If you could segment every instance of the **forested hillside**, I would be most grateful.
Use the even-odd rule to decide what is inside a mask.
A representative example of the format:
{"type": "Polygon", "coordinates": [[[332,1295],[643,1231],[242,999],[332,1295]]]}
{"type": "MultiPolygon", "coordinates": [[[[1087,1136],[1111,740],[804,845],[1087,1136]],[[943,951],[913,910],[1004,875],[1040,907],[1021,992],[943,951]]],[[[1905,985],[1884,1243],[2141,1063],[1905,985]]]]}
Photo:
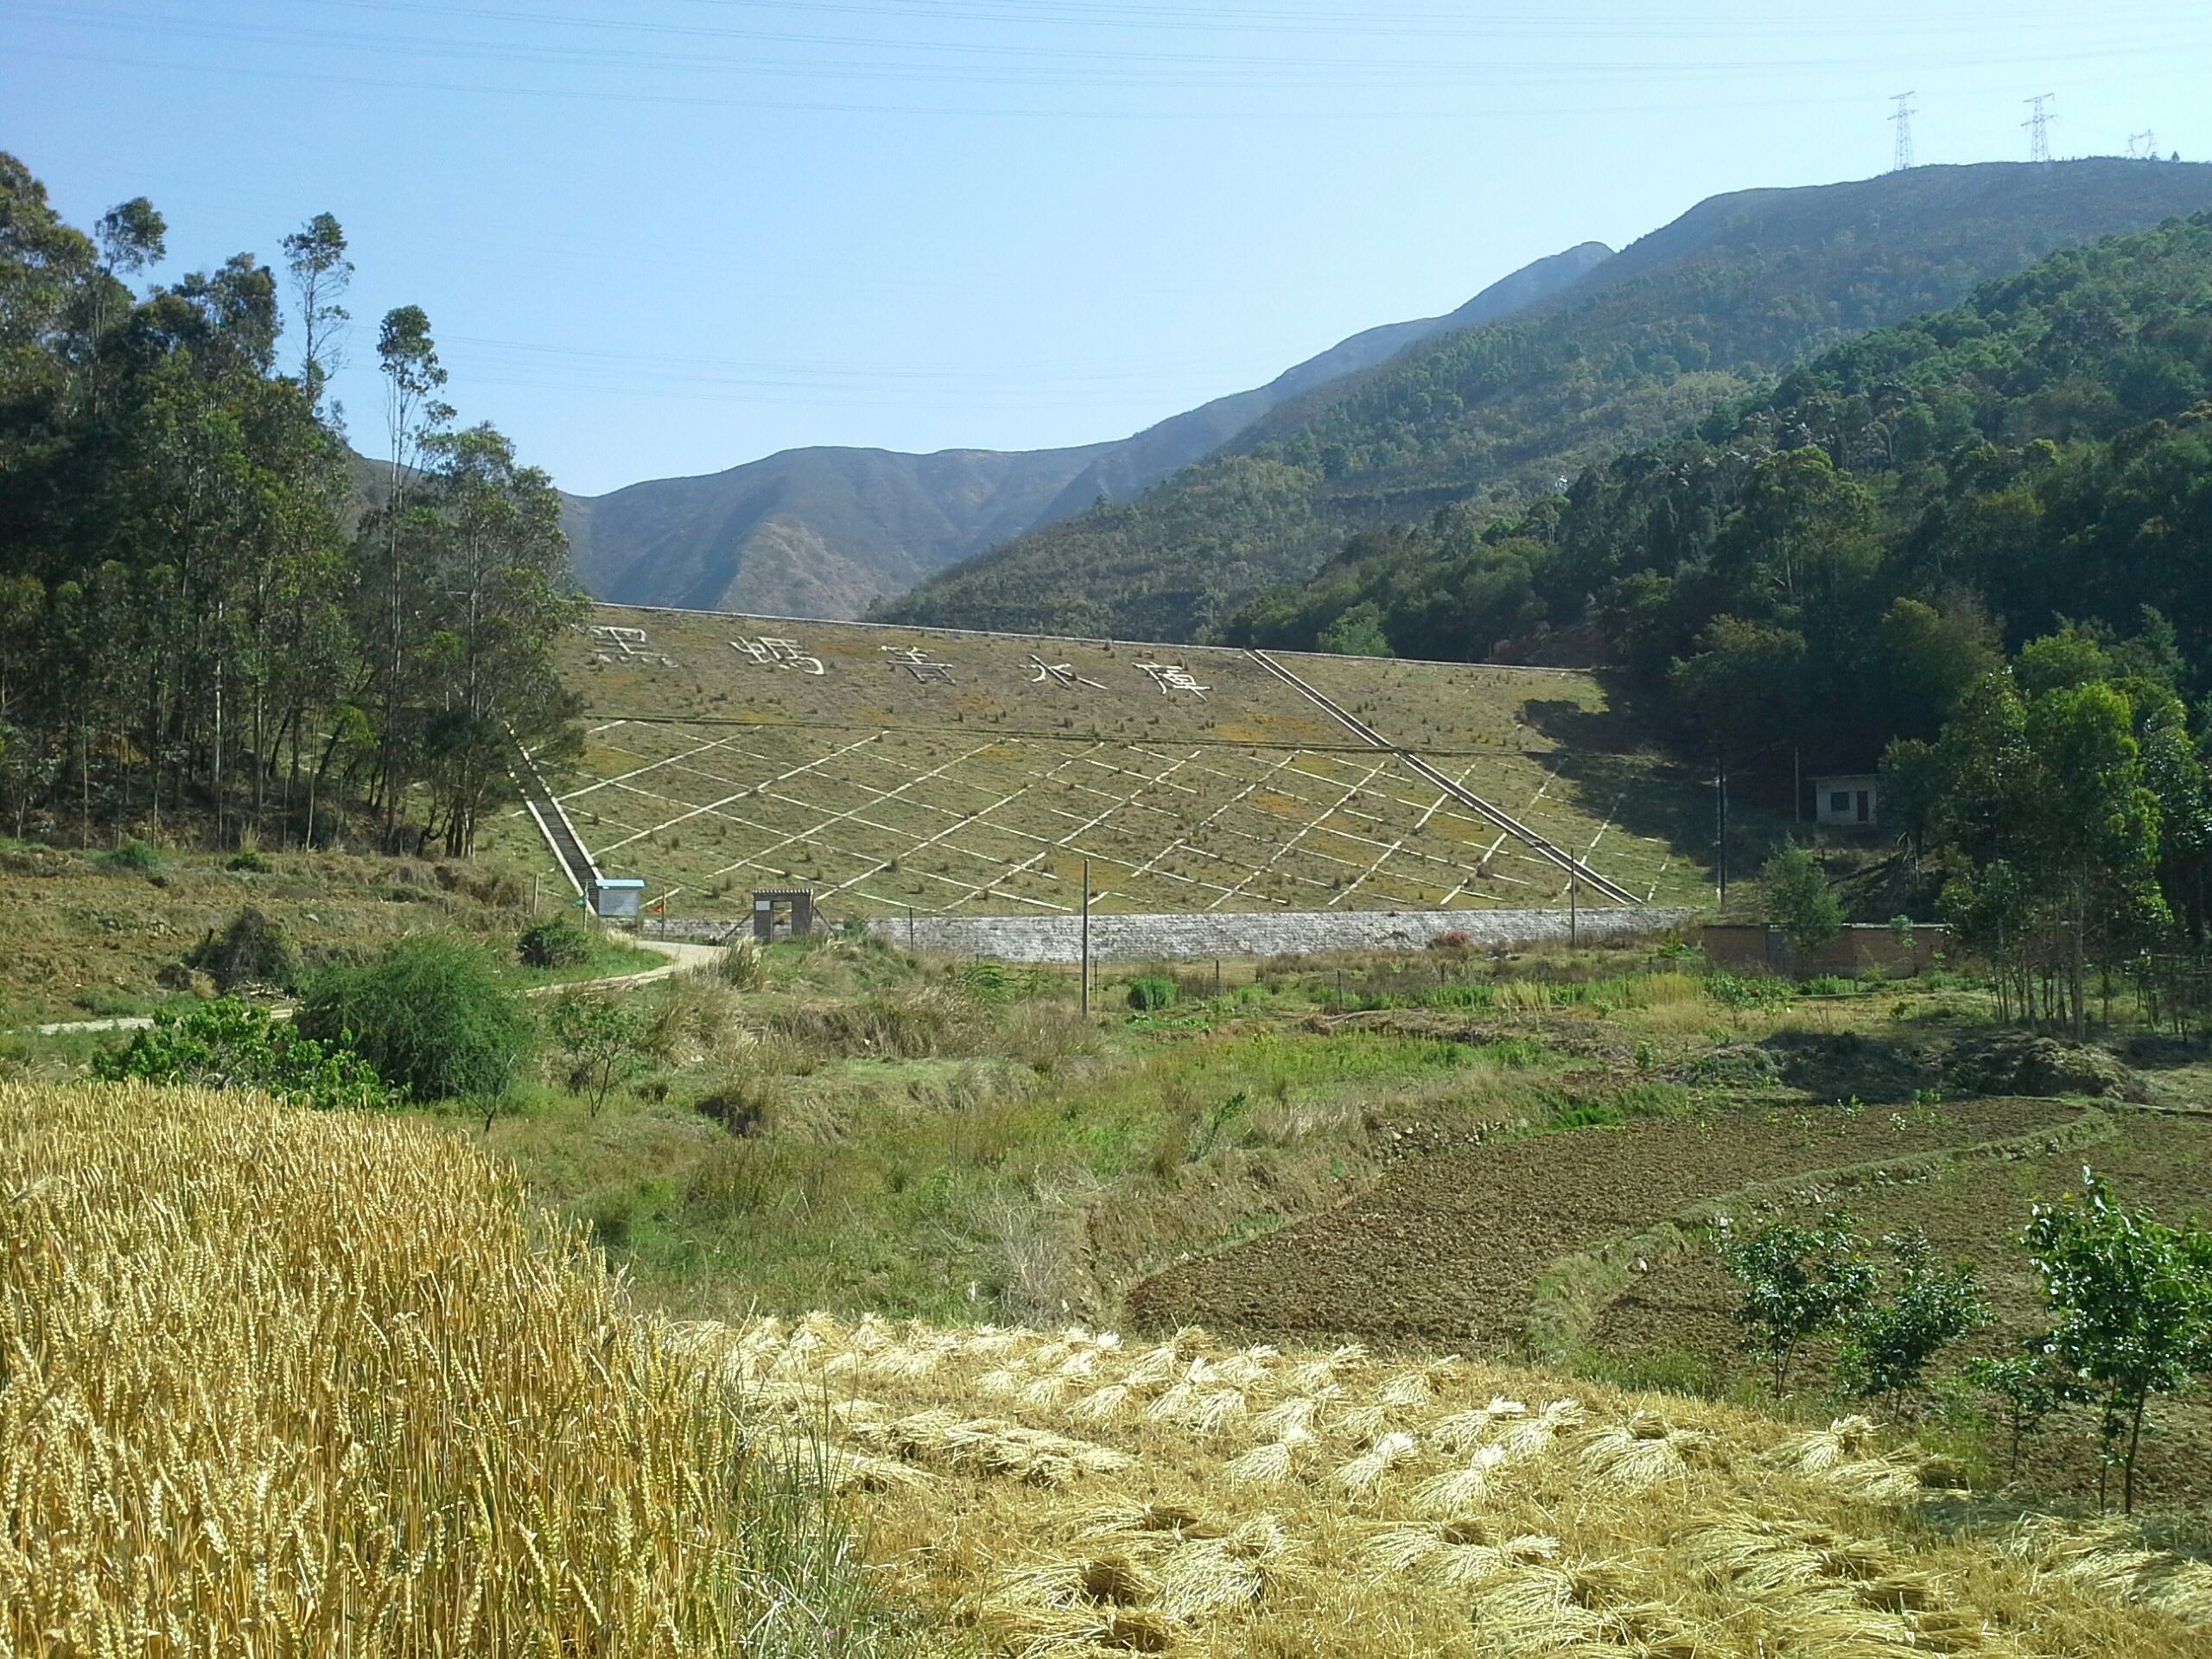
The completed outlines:
{"type": "Polygon", "coordinates": [[[1980,281],[2020,270],[2050,251],[2212,206],[2212,167],[2094,160],[2037,167],[2005,164],[1922,168],[1850,184],[1745,193],[1710,200],[1519,317],[1436,337],[1385,364],[1319,409],[1294,399],[1240,436],[1228,452],[1184,471],[1135,502],[1105,505],[985,554],[878,610],[883,619],[1182,639],[1217,626],[1261,589],[1305,576],[1358,531],[1428,518],[1439,506],[1464,503],[1493,513],[1514,510],[1627,447],[1656,439],[1762,390],[1787,366],[1840,340],[1960,301],[1980,281]]]}
{"type": "Polygon", "coordinates": [[[1976,946],[2016,973],[2020,997],[2058,995],[2083,1018],[2082,965],[2206,934],[2212,919],[2212,798],[2189,713],[2212,664],[2212,213],[2061,254],[1978,289],[1967,302],[1833,348],[1760,396],[1662,445],[1624,454],[1518,517],[1489,523],[1452,508],[1423,527],[1358,537],[1313,583],[1254,602],[1227,630],[1234,640],[1448,657],[1530,654],[1576,633],[1617,665],[1617,689],[1683,753],[1725,767],[1736,795],[1788,811],[1797,775],[1882,767],[1885,819],[1932,851],[1926,883],[1976,946]]]}
{"type": "Polygon", "coordinates": [[[551,671],[550,641],[580,613],[551,484],[490,426],[455,429],[427,317],[408,306],[383,318],[376,347],[390,391],[385,433],[395,456],[364,507],[359,469],[323,408],[323,381],[351,264],[338,221],[323,214],[283,243],[300,349],[290,373],[278,366],[285,298],[277,273],[251,253],[140,293],[130,281],[164,256],[167,225],[143,197],[116,207],[91,236],[63,222],[23,163],[0,153],[0,811],[10,831],[86,839],[212,833],[221,846],[329,842],[351,828],[393,846],[438,838],[455,855],[469,850],[480,814],[506,786],[509,744],[557,742],[574,703],[551,671]]]}

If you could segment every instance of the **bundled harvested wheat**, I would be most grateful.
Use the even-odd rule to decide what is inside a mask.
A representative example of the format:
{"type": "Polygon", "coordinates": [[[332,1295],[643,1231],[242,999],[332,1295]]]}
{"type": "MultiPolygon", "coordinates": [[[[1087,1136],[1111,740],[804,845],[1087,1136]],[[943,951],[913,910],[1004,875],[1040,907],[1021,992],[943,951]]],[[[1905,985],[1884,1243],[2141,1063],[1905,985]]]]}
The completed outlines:
{"type": "Polygon", "coordinates": [[[1700,1430],[1676,1428],[1657,1413],[1637,1412],[1620,1423],[1604,1426],[1586,1434],[1576,1448],[1579,1464],[1600,1486],[1623,1491],[1637,1491],[1684,1472],[1688,1459],[1705,1452],[1711,1437],[1700,1430]]]}
{"type": "Polygon", "coordinates": [[[1391,1468],[1415,1452],[1419,1444],[1414,1436],[1399,1430],[1382,1436],[1368,1452],[1337,1470],[1336,1479],[1344,1490],[1356,1497],[1372,1496],[1391,1468]]]}
{"type": "MultiPolygon", "coordinates": [[[[1207,1659],[1262,1653],[1358,1659],[1547,1653],[1602,1659],[1738,1659],[1971,1652],[1981,1659],[2051,1659],[2076,1653],[2156,1659],[2203,1647],[2212,1573],[2133,1541],[1928,1528],[1918,1520],[1917,1458],[1864,1419],[1795,1435],[1767,1418],[1682,1399],[1665,1408],[1593,1385],[1568,1398],[1530,1374],[1478,1366],[1381,1368],[1356,1349],[1317,1356],[1216,1350],[1202,1332],[1186,1332],[1133,1356],[1116,1380],[1052,1397],[986,1395],[979,1385],[995,1371],[1054,1376],[1102,1342],[1002,1332],[959,1344],[925,1380],[870,1382],[872,1411],[828,1414],[835,1434],[867,1455],[922,1465],[938,1477],[928,1489],[855,1481],[887,1573],[936,1605],[963,1608],[989,1645],[1013,1656],[1165,1651],[1207,1659]],[[1078,1469],[1071,1444],[1125,1459],[1078,1469]]],[[[810,1347],[804,1362],[826,1382],[830,1357],[810,1347]]],[[[890,1332],[898,1346],[930,1340],[912,1327],[890,1332]]]]}
{"type": "Polygon", "coordinates": [[[1478,1506],[1488,1493],[1491,1474],[1508,1459],[1503,1446],[1479,1446],[1464,1465],[1444,1471],[1421,1484],[1413,1493],[1413,1505],[1419,1513],[1446,1516],[1457,1516],[1478,1506]]]}
{"type": "Polygon", "coordinates": [[[1232,1485],[1270,1484],[1283,1480],[1292,1473],[1299,1443],[1287,1440],[1280,1440],[1251,1448],[1229,1462],[1223,1471],[1232,1485]]]}

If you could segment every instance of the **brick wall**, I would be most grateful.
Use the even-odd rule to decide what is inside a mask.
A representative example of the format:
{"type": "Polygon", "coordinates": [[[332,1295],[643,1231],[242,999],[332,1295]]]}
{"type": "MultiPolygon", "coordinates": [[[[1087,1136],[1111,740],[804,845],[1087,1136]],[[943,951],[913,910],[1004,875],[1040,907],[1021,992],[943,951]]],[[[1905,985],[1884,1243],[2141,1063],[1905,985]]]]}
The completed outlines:
{"type": "Polygon", "coordinates": [[[1948,929],[1942,925],[1915,924],[1908,941],[1885,924],[1851,924],[1809,956],[1801,957],[1777,928],[1760,924],[1707,924],[1702,930],[1704,953],[1709,968],[1736,972],[1768,973],[1801,978],[1825,975],[1856,976],[1878,964],[1893,977],[1909,976],[1925,970],[1935,955],[1948,949],[1948,929]]]}

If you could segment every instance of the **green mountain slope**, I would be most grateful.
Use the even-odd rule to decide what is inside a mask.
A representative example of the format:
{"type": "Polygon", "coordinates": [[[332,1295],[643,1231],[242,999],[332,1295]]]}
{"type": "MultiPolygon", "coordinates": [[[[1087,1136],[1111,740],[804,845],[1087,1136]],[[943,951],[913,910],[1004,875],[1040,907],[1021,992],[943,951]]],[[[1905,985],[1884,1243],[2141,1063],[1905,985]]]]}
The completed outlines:
{"type": "MultiPolygon", "coordinates": [[[[1784,806],[1798,772],[1867,770],[1894,739],[1931,739],[1978,676],[2011,652],[2028,652],[2028,683],[2129,675],[2196,699],[2212,679],[2212,213],[2063,252],[1979,289],[1964,304],[1870,334],[1817,356],[1771,388],[1656,446],[1630,450],[1514,518],[1454,507],[1423,524],[1360,534],[1308,583],[1271,591],[1245,606],[1223,631],[1230,643],[1302,649],[1315,643],[1420,658],[1560,658],[1562,639],[1616,664],[1607,683],[1690,754],[1725,754],[1737,784],[1784,806]]],[[[2212,856],[2212,805],[2195,835],[2212,856]]]]}
{"type": "Polygon", "coordinates": [[[1929,168],[1851,183],[1712,198],[1530,310],[1503,321],[1433,337],[1318,398],[1294,400],[1237,436],[1228,450],[1181,472],[1135,502],[1100,506],[969,560],[874,612],[880,620],[1184,639],[1224,623],[1238,605],[1270,585],[1304,577],[1356,531],[1427,517],[1441,505],[1478,499],[1500,512],[1559,487],[1560,479],[1756,393],[1787,366],[1846,338],[1958,302],[1984,279],[2018,270],[2051,251],[2212,206],[2212,166],[2091,161],[2053,164],[1929,168]]]}

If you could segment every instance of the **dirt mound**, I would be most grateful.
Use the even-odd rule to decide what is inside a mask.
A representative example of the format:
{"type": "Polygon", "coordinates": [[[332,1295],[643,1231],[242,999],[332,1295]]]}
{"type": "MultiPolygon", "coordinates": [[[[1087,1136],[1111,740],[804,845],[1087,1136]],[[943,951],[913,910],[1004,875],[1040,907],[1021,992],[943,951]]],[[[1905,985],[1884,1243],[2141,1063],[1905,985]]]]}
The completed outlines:
{"type": "Polygon", "coordinates": [[[1725,1087],[1757,1087],[1774,1084],[1781,1074],[1773,1056],[1763,1048],[1752,1044],[1736,1044],[1717,1048],[1691,1062],[1672,1069],[1669,1073],[1674,1081],[1699,1085],[1725,1087]]]}
{"type": "Polygon", "coordinates": [[[1535,1281],[1557,1258],[1673,1214],[1699,1199],[1793,1174],[1978,1143],[2066,1122],[2068,1109],[2020,1100],[1980,1100],[1901,1114],[1824,1106],[1640,1121],[1613,1128],[1583,1128],[1421,1159],[1396,1167],[1372,1188],[1328,1213],[1211,1256],[1179,1264],[1135,1286],[1126,1301],[1131,1322],[1163,1330],[1192,1324],[1235,1332],[1329,1334],[1498,1349],[1518,1339],[1535,1281]]]}
{"type": "Polygon", "coordinates": [[[1773,1059],[1779,1075],[1787,1084],[1821,1097],[1885,1103],[1910,1100],[1916,1092],[1938,1086],[1942,1078],[1937,1054],[1922,1045],[1854,1033],[1823,1033],[1792,1027],[1777,1032],[1760,1046],[1773,1059]]]}
{"type": "Polygon", "coordinates": [[[2140,1079],[2124,1064],[2103,1048],[2013,1030],[1965,1039],[1953,1046],[1943,1065],[1944,1084],[1952,1090],[2047,1097],[2065,1095],[2105,1096],[2136,1101],[2148,1098],[2140,1079]]]}
{"type": "MultiPolygon", "coordinates": [[[[2075,1094],[2139,1100],[2147,1098],[2139,1077],[2107,1050],[2018,1030],[1995,1030],[1932,1044],[1854,1033],[1822,1033],[1791,1027],[1758,1044],[1783,1082],[1807,1093],[1830,1099],[1858,1098],[1871,1103],[1904,1102],[1927,1090],[1950,1094],[2045,1097],[2075,1094]]],[[[1721,1064],[1742,1050],[1719,1050],[1699,1063],[1721,1064]]],[[[1717,1077],[1695,1081],[1729,1082],[1733,1078],[1717,1077]]]]}

